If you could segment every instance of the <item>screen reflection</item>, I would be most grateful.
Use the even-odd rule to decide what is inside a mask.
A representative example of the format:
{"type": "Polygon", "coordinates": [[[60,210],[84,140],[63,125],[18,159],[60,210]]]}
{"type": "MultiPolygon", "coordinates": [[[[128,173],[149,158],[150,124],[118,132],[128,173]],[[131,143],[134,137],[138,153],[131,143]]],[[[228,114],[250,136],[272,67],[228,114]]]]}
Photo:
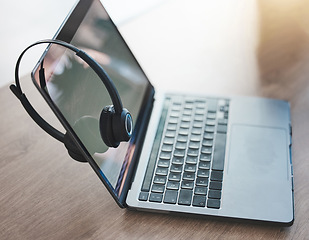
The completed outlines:
{"type": "MultiPolygon", "coordinates": [[[[104,143],[100,135],[99,126],[99,118],[102,110],[105,106],[113,104],[104,85],[101,80],[90,67],[72,52],[57,45],[51,45],[48,51],[44,58],[44,63],[46,83],[42,86],[47,94],[81,141],[115,191],[120,196],[123,185],[123,180],[130,165],[134,148],[133,144],[122,142],[117,149],[108,148],[104,143]]],[[[149,83],[147,79],[121,37],[102,6],[98,0],[93,2],[80,25],[76,31],[71,41],[72,44],[88,53],[92,57],[102,66],[114,83],[119,93],[124,107],[129,110],[133,118],[133,130],[135,126],[135,121],[138,117],[146,89],[149,83]]],[[[40,84],[38,78],[36,77],[37,84],[40,84]]],[[[38,76],[38,69],[34,76],[38,76]]]]}

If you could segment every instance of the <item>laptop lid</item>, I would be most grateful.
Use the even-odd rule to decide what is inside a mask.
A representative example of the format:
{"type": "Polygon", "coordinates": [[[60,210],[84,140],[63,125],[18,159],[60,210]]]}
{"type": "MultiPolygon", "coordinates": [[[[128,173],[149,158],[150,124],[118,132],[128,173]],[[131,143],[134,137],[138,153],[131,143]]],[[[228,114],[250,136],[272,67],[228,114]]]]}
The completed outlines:
{"type": "Polygon", "coordinates": [[[101,180],[121,207],[125,207],[125,198],[130,185],[130,181],[143,141],[143,137],[150,113],[154,91],[152,86],[99,0],[80,0],[66,19],[54,38],[68,42],[85,51],[102,66],[116,86],[124,106],[131,112],[133,119],[133,136],[129,142],[122,142],[118,148],[110,148],[105,145],[99,134],[99,116],[104,107],[112,104],[110,97],[104,85],[91,68],[77,57],[69,50],[57,45],[50,45],[31,74],[35,84],[66,130],[70,133],[101,180]],[[42,83],[39,79],[39,67],[42,62],[44,63],[46,82],[42,83]]]}

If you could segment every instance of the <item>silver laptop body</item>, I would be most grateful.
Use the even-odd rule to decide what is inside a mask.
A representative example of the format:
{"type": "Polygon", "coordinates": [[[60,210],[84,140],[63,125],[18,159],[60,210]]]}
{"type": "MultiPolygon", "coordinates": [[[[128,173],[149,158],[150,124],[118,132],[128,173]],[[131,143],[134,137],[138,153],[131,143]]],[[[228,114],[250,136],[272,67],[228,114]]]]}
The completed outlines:
{"type": "Polygon", "coordinates": [[[151,152],[161,114],[164,96],[158,94],[155,98],[154,108],[151,117],[137,171],[126,201],[129,207],[141,210],[178,212],[245,219],[258,220],[291,224],[294,218],[293,207],[293,176],[291,158],[291,137],[289,103],[279,100],[243,97],[229,97],[229,119],[226,137],[227,144],[225,152],[221,204],[219,209],[203,207],[184,206],[177,204],[168,204],[138,200],[151,152]]]}
{"type": "Polygon", "coordinates": [[[124,105],[132,114],[135,124],[131,142],[121,144],[116,150],[106,147],[100,137],[94,138],[86,131],[80,131],[75,125],[86,116],[96,120],[105,105],[110,104],[110,98],[102,82],[96,79],[94,74],[68,51],[54,46],[48,47],[32,74],[33,81],[102,182],[120,207],[151,211],[162,211],[174,213],[187,213],[200,215],[264,221],[291,225],[294,219],[293,192],[293,174],[291,158],[291,127],[289,103],[281,100],[231,96],[225,97],[203,96],[185,93],[163,93],[158,89],[154,89],[101,4],[98,0],[80,0],[70,13],[54,38],[69,42],[86,51],[100,62],[115,83],[124,105]],[[37,75],[44,58],[44,66],[49,72],[43,87],[37,75]],[[99,146],[99,150],[94,147],[99,146]]]}

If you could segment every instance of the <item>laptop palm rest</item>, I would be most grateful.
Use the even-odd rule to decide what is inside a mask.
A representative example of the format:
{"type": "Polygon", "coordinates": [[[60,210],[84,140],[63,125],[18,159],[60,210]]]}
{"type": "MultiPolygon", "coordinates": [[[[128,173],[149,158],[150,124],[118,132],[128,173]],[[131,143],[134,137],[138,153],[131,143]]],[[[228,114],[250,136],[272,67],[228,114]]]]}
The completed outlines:
{"type": "Polygon", "coordinates": [[[224,195],[223,199],[229,199],[223,203],[224,209],[242,217],[248,218],[255,217],[267,220],[271,220],[288,218],[288,214],[281,209],[290,209],[291,203],[290,194],[291,190],[288,179],[288,161],[287,154],[288,150],[287,139],[287,134],[285,129],[247,125],[240,125],[236,124],[232,125],[226,175],[224,189],[223,193],[224,195]]]}

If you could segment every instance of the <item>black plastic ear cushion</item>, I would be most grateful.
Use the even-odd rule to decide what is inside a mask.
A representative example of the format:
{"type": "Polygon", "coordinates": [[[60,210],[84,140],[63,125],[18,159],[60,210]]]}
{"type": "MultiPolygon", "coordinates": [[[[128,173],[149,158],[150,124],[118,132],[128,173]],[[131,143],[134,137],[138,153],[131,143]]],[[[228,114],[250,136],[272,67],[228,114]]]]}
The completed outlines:
{"type": "Polygon", "coordinates": [[[113,106],[107,106],[103,108],[103,109],[100,116],[100,133],[103,140],[106,145],[110,147],[114,147],[115,148],[119,146],[120,142],[115,139],[113,131],[113,118],[115,114],[115,112],[113,106]]]}
{"type": "Polygon", "coordinates": [[[68,152],[71,158],[72,158],[77,161],[82,162],[87,162],[83,155],[82,155],[79,153],[74,152],[70,150],[68,150],[68,152]]]}
{"type": "Polygon", "coordinates": [[[133,124],[131,115],[127,109],[123,108],[121,114],[115,114],[113,117],[113,123],[112,121],[113,127],[113,132],[115,139],[116,139],[120,142],[121,141],[128,141],[130,138],[132,134],[132,126],[133,124]]]}
{"type": "Polygon", "coordinates": [[[75,160],[81,162],[87,162],[87,161],[75,144],[71,138],[66,132],[64,135],[64,144],[67,149],[70,156],[75,160]]]}

